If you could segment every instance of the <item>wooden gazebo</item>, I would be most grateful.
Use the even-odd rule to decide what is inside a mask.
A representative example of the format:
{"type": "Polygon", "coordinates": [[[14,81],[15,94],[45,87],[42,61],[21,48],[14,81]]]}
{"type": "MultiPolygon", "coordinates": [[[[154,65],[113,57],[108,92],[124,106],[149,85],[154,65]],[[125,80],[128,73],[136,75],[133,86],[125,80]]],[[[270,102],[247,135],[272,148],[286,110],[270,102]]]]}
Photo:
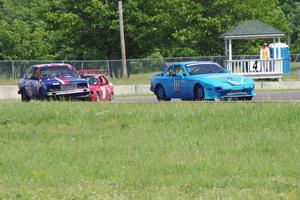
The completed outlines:
{"type": "Polygon", "coordinates": [[[258,20],[247,20],[235,27],[221,35],[221,38],[224,38],[225,44],[225,66],[234,73],[251,76],[251,77],[259,79],[269,79],[273,78],[281,80],[283,72],[282,65],[282,61],[279,48],[278,51],[275,44],[274,51],[274,55],[272,59],[251,59],[233,60],[232,55],[232,40],[249,39],[273,39],[273,44],[280,43],[280,38],[285,35],[283,32],[278,30],[267,24],[258,20]],[[278,55],[275,54],[278,52],[278,55]]]}

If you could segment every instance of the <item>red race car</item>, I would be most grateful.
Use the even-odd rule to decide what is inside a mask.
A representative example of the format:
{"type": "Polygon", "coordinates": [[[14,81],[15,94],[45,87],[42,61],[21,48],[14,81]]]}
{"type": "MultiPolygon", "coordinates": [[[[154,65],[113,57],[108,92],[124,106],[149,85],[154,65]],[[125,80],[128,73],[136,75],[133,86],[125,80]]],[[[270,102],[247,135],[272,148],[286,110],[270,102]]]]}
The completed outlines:
{"type": "Polygon", "coordinates": [[[96,74],[99,73],[104,72],[104,70],[77,70],[81,77],[82,78],[86,79],[89,84],[90,93],[90,97],[91,101],[110,101],[113,99],[114,95],[113,88],[113,84],[110,82],[108,80],[103,74],[96,74]]]}

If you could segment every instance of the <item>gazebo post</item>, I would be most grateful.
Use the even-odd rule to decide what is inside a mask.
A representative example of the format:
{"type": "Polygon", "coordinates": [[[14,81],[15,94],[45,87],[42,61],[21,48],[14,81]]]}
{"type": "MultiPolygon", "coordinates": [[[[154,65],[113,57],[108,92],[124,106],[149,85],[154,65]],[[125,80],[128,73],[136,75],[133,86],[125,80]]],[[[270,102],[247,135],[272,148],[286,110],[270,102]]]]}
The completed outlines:
{"type": "MultiPolygon", "coordinates": [[[[281,52],[279,46],[278,49],[278,58],[281,59],[281,52]]],[[[278,43],[281,43],[281,40],[279,36],[278,39],[278,43]]]]}
{"type": "Polygon", "coordinates": [[[277,58],[276,45],[275,46],[276,42],[276,38],[273,38],[274,48],[274,59],[276,59],[277,58]]]}
{"type": "Polygon", "coordinates": [[[228,58],[228,46],[227,39],[225,39],[224,42],[224,47],[225,55],[224,53],[225,57],[225,60],[229,59],[228,58]]]}
{"type": "Polygon", "coordinates": [[[229,39],[229,61],[232,61],[232,41],[233,40],[229,39]]]}

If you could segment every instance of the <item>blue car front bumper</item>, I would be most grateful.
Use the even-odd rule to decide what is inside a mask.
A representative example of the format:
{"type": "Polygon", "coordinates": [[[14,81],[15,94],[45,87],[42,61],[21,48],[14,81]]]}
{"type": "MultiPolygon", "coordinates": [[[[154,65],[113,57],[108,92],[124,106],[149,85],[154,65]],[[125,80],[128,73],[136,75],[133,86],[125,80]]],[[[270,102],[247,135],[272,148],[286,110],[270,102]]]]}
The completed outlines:
{"type": "Polygon", "coordinates": [[[254,86],[250,85],[251,86],[246,86],[242,87],[242,86],[237,87],[232,87],[228,88],[224,87],[224,88],[219,87],[215,88],[209,88],[205,90],[205,99],[209,100],[216,99],[221,99],[236,98],[251,97],[255,96],[255,93],[254,86]]]}

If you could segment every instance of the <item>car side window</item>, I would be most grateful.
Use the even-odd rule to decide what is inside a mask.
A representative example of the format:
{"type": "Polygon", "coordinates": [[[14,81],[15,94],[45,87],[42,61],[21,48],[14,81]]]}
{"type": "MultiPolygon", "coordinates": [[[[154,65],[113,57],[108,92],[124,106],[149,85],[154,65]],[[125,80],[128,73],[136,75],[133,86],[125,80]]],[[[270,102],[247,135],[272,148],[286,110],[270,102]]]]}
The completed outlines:
{"type": "Polygon", "coordinates": [[[92,85],[98,85],[98,79],[95,77],[93,77],[89,79],[89,84],[92,85]]]}
{"type": "Polygon", "coordinates": [[[51,72],[48,70],[40,70],[40,78],[43,79],[48,79],[50,75],[51,72]]]}
{"type": "Polygon", "coordinates": [[[183,74],[183,69],[181,65],[178,65],[174,66],[174,69],[172,73],[172,76],[176,76],[176,74],[183,74]]]}
{"type": "Polygon", "coordinates": [[[100,77],[101,81],[101,85],[107,85],[108,83],[107,79],[104,77],[102,76],[100,77]]]}
{"type": "Polygon", "coordinates": [[[171,76],[172,72],[172,67],[170,67],[166,70],[166,74],[167,76],[171,76]]]}
{"type": "Polygon", "coordinates": [[[30,79],[31,79],[33,75],[34,67],[33,66],[29,68],[26,74],[25,78],[30,79]]]}
{"type": "Polygon", "coordinates": [[[34,74],[33,72],[32,79],[34,80],[38,80],[38,69],[36,66],[34,69],[34,74]]]}

